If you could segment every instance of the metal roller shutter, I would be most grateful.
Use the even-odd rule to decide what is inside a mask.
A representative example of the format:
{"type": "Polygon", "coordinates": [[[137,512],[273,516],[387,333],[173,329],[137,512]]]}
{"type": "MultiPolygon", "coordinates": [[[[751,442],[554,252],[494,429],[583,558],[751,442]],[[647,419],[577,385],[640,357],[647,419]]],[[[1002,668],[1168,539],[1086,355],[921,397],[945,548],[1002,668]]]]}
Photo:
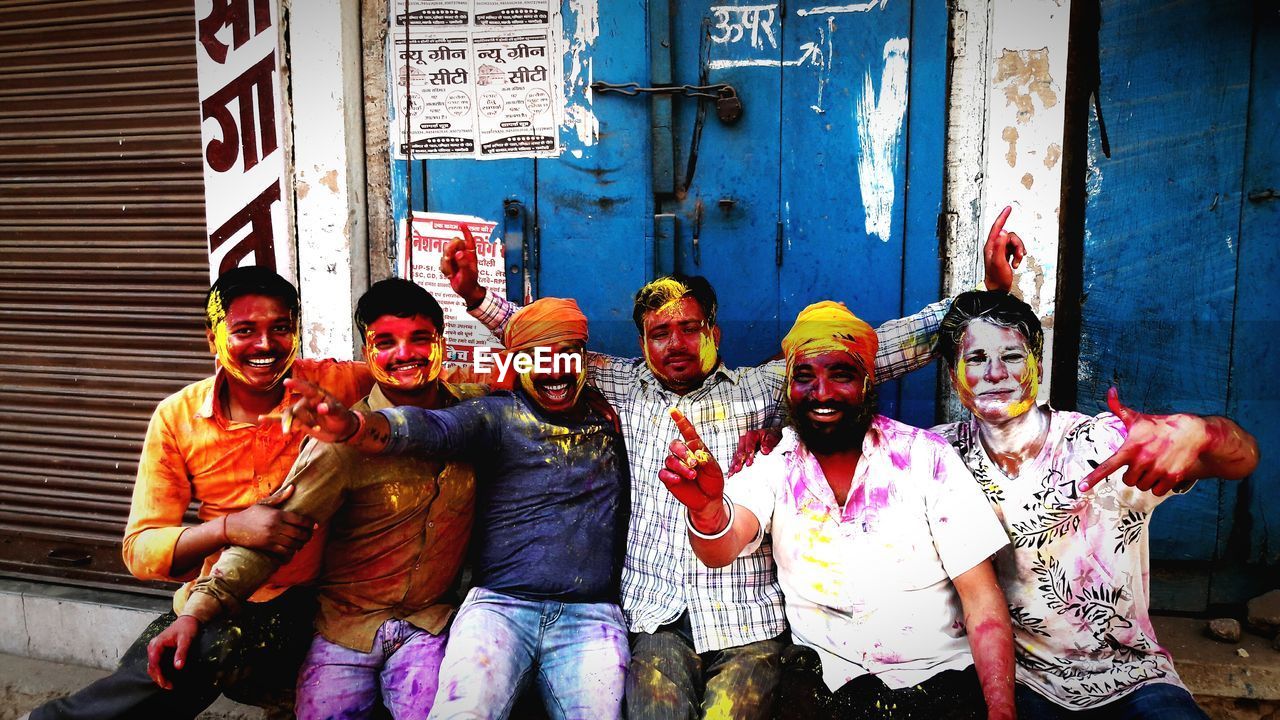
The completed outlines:
{"type": "Polygon", "coordinates": [[[81,0],[76,2],[0,1],[0,574],[88,585],[168,591],[168,585],[138,583],[123,567],[119,551],[141,444],[150,412],[161,398],[212,371],[200,311],[209,276],[204,216],[193,10],[191,0],[81,0]]]}

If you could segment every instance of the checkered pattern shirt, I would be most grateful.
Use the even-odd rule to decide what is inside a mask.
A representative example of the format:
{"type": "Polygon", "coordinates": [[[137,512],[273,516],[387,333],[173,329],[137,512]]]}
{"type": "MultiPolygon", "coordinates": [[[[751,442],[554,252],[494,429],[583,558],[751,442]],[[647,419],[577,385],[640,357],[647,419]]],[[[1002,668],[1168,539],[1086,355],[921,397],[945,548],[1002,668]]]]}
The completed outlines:
{"type": "MultiPolygon", "coordinates": [[[[622,604],[632,632],[651,632],[689,611],[696,651],[701,653],[773,638],[786,629],[782,594],[777,580],[770,539],[766,537],[758,549],[723,568],[708,568],[695,557],[687,539],[682,506],[658,479],[670,441],[679,437],[668,410],[678,407],[692,423],[721,467],[728,467],[742,433],[778,423],[786,370],[782,361],[730,371],[722,363],[700,388],[681,397],[663,387],[641,358],[625,359],[593,353],[588,356],[588,381],[605,395],[619,414],[631,468],[631,517],[621,581],[622,604]]],[[[951,304],[949,299],[928,306],[913,316],[888,322],[877,329],[880,344],[876,362],[876,381],[893,379],[931,362],[938,325],[951,304]]],[[[518,306],[491,293],[470,313],[498,335],[518,306]]]]}

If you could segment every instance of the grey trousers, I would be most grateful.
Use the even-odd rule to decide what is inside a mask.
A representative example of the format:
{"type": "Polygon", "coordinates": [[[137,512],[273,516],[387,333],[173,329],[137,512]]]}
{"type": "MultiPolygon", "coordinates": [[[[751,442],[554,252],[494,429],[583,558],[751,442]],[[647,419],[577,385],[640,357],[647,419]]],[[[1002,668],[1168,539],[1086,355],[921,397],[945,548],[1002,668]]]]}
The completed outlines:
{"type": "Polygon", "coordinates": [[[714,707],[717,716],[743,720],[763,720],[770,717],[773,692],[780,678],[779,657],[784,644],[780,639],[772,639],[700,654],[695,652],[688,618],[686,614],[651,634],[643,633],[632,635],[631,662],[626,684],[625,699],[626,713],[629,720],[702,720],[714,707]]]}

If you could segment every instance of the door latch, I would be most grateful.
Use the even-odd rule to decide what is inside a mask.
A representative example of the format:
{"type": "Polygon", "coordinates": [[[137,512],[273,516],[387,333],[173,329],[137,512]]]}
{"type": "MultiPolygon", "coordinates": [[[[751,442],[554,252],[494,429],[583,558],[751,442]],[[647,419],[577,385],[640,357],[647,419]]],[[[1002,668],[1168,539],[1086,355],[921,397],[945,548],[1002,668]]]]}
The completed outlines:
{"type": "Polygon", "coordinates": [[[735,89],[730,85],[724,83],[707,85],[662,85],[651,87],[644,87],[634,82],[617,84],[601,81],[591,83],[592,90],[599,93],[612,93],[628,96],[636,96],[644,94],[655,94],[679,96],[715,100],[718,118],[725,124],[732,124],[742,116],[743,104],[735,89]]]}

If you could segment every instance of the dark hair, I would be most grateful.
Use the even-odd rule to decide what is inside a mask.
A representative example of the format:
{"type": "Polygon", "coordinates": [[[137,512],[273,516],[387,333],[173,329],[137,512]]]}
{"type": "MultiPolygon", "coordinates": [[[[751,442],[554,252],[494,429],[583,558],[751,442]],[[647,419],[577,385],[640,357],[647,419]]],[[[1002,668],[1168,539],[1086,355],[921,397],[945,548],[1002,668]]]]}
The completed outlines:
{"type": "Polygon", "coordinates": [[[372,285],[358,300],[354,315],[354,320],[362,341],[369,325],[384,316],[389,315],[402,318],[420,315],[429,319],[435,324],[437,331],[442,333],[444,328],[443,310],[437,300],[425,289],[409,280],[398,278],[388,278],[372,285]]]}
{"type": "Polygon", "coordinates": [[[295,287],[272,269],[260,266],[233,267],[222,273],[213,284],[206,295],[205,314],[206,327],[211,328],[224,318],[232,303],[239,298],[252,295],[264,296],[279,300],[289,311],[296,324],[299,317],[299,296],[295,287]]]}
{"type": "Polygon", "coordinates": [[[716,295],[710,283],[703,276],[687,276],[680,273],[656,279],[643,286],[636,294],[633,309],[633,320],[638,330],[643,334],[644,329],[643,320],[645,314],[657,310],[672,301],[687,297],[693,298],[701,308],[708,325],[715,325],[718,308],[716,295]]]}
{"type": "Polygon", "coordinates": [[[939,329],[938,352],[952,368],[956,365],[958,350],[962,343],[964,333],[969,323],[977,319],[983,319],[1000,326],[1015,329],[1023,335],[1032,354],[1040,361],[1043,357],[1043,345],[1044,335],[1040,321],[1029,305],[1004,291],[973,291],[960,294],[942,320],[939,329]]]}

